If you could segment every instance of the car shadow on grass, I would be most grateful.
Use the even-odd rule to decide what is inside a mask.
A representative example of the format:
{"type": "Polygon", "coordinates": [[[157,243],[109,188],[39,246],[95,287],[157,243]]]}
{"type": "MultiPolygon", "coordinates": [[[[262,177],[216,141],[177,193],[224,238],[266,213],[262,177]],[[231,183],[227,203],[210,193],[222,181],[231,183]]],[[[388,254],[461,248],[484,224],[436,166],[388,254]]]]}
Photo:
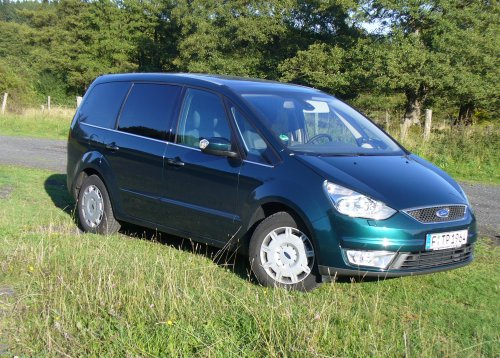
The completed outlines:
{"type": "Polygon", "coordinates": [[[184,238],[127,223],[122,223],[120,233],[129,237],[139,239],[155,242],[172,247],[179,250],[206,257],[220,267],[231,271],[242,279],[256,283],[257,282],[251,273],[249,262],[247,257],[232,250],[225,248],[220,248],[194,241],[188,238],[184,238]]]}
{"type": "Polygon", "coordinates": [[[75,203],[74,199],[72,198],[67,189],[66,182],[66,174],[52,174],[45,180],[44,185],[45,190],[51,199],[54,205],[69,215],[74,217],[75,203]]]}
{"type": "MultiPolygon", "coordinates": [[[[217,248],[209,245],[200,243],[187,239],[126,223],[123,223],[119,233],[131,238],[151,241],[170,246],[176,249],[207,257],[220,267],[225,268],[233,272],[242,279],[256,282],[250,272],[251,272],[247,257],[229,250],[217,248]]],[[[74,200],[67,190],[65,174],[53,174],[46,178],[44,185],[45,190],[55,206],[70,216],[78,227],[78,220],[75,211],[76,206],[74,200]]]]}

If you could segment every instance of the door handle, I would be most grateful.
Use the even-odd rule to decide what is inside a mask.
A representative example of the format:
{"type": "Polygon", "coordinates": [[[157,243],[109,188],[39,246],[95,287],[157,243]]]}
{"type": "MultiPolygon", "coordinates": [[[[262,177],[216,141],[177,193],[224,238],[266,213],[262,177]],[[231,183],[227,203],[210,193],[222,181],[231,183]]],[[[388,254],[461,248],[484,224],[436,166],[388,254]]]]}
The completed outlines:
{"type": "Polygon", "coordinates": [[[174,158],[167,158],[166,161],[168,165],[180,167],[185,165],[185,163],[178,157],[174,158]]]}
{"type": "Polygon", "coordinates": [[[115,152],[119,150],[119,147],[114,143],[116,142],[112,142],[112,143],[107,144],[106,143],[105,148],[108,150],[112,152],[115,152]]]}

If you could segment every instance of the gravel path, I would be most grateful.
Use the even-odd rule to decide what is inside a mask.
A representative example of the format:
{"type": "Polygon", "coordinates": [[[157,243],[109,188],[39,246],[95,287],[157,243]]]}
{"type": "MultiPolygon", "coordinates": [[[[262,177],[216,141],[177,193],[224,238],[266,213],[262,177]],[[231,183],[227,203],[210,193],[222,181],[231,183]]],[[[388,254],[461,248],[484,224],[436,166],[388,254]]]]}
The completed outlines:
{"type": "Polygon", "coordinates": [[[66,141],[21,137],[0,136],[0,164],[10,164],[36,168],[47,169],[60,173],[65,173],[66,169],[66,141]]]}
{"type": "MultiPolygon", "coordinates": [[[[66,167],[66,141],[58,140],[38,139],[22,137],[16,137],[0,136],[0,164],[11,164],[37,168],[48,169],[60,173],[65,173],[66,167]]],[[[500,186],[495,186],[483,184],[478,184],[460,183],[467,194],[475,211],[478,220],[480,233],[493,239],[495,244],[500,245],[500,186]]]]}

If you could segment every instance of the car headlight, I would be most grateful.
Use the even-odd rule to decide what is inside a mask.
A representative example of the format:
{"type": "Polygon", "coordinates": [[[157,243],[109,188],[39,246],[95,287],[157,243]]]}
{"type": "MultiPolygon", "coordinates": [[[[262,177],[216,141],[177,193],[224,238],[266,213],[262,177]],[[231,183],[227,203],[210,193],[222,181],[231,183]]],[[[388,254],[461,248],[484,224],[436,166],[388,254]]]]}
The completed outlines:
{"type": "Polygon", "coordinates": [[[345,250],[346,255],[348,260],[350,264],[358,266],[374,267],[377,268],[386,269],[397,253],[393,252],[383,251],[369,251],[349,250],[345,250]]]}
{"type": "Polygon", "coordinates": [[[335,208],[339,213],[353,217],[363,218],[377,220],[383,220],[392,216],[396,211],[383,203],[370,198],[355,191],[327,181],[325,181],[324,186],[325,191],[332,201],[335,208]]]}

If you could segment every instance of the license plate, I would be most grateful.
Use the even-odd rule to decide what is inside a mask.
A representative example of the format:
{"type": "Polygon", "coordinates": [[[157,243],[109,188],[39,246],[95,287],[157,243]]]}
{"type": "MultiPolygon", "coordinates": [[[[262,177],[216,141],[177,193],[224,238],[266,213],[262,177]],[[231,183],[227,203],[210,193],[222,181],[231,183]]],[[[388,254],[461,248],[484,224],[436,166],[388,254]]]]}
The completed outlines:
{"type": "Polygon", "coordinates": [[[458,231],[428,234],[426,236],[426,250],[439,250],[452,248],[456,248],[466,244],[468,235],[468,230],[462,230],[458,231]]]}

